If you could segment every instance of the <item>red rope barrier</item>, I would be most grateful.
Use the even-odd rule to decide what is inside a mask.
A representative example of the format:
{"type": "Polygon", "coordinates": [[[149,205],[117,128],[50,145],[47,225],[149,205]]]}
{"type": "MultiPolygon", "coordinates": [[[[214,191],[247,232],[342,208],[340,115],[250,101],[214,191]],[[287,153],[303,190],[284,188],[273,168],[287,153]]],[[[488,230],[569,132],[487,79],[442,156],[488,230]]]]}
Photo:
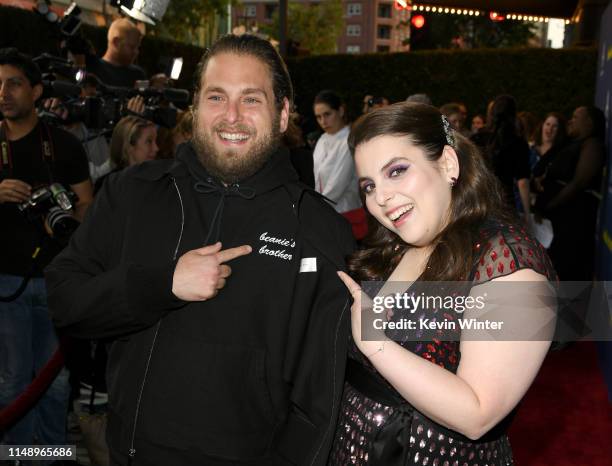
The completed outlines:
{"type": "Polygon", "coordinates": [[[61,344],[53,355],[36,377],[24,391],[10,404],[0,411],[0,432],[5,431],[23,417],[37,402],[48,388],[64,366],[64,356],[61,344]]]}

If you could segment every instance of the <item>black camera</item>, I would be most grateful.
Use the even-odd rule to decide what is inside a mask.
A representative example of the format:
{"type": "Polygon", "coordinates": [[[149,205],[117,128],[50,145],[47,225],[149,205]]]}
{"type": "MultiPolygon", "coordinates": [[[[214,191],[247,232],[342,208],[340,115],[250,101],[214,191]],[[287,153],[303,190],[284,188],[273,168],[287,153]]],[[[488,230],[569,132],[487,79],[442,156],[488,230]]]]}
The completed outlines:
{"type": "Polygon", "coordinates": [[[92,75],[88,75],[88,79],[95,82],[96,96],[81,97],[81,90],[77,82],[82,76],[82,70],[75,68],[69,60],[47,54],[42,54],[34,59],[43,74],[43,98],[49,98],[54,97],[60,99],[68,114],[67,119],[62,119],[52,112],[43,111],[40,115],[51,123],[60,125],[81,122],[90,129],[110,132],[122,117],[131,113],[127,109],[127,103],[130,98],[140,96],[144,99],[145,105],[144,113],[139,116],[167,128],[172,128],[176,125],[177,109],[171,104],[182,105],[187,104],[190,99],[189,90],[169,88],[159,89],[145,86],[136,88],[125,88],[108,86],[92,75]]]}
{"type": "MultiPolygon", "coordinates": [[[[176,125],[177,109],[172,104],[187,104],[189,101],[189,92],[183,89],[167,88],[162,89],[150,87],[149,81],[137,81],[134,89],[125,89],[124,92],[127,91],[126,98],[140,96],[144,99],[145,107],[143,112],[140,116],[145,119],[152,121],[158,125],[171,129],[176,125]]],[[[117,87],[114,91],[117,92],[117,87]]]]}
{"type": "Polygon", "coordinates": [[[71,212],[78,198],[74,192],[67,190],[59,183],[54,183],[50,185],[42,187],[34,191],[28,200],[18,205],[18,209],[25,214],[29,221],[35,222],[40,219],[45,219],[52,233],[52,236],[62,243],[67,243],[69,239],[80,223],[72,216],[71,212]]]}
{"type": "Polygon", "coordinates": [[[188,90],[170,88],[160,89],[150,87],[126,88],[107,86],[98,80],[97,91],[97,96],[89,99],[98,101],[87,102],[87,98],[78,102],[71,102],[74,115],[78,117],[79,111],[83,108],[83,114],[80,118],[89,128],[106,129],[112,128],[123,116],[134,114],[163,127],[171,129],[176,125],[177,109],[172,104],[184,104],[189,102],[189,94],[188,90]],[[135,114],[126,109],[129,99],[140,95],[144,101],[145,107],[142,114],[135,114]]]}
{"type": "Polygon", "coordinates": [[[68,124],[76,122],[82,122],[87,128],[101,130],[112,128],[119,120],[122,114],[122,103],[119,99],[98,97],[94,96],[68,100],[64,103],[68,111],[68,116],[63,123],[68,124]]]}
{"type": "Polygon", "coordinates": [[[122,103],[120,99],[109,96],[105,98],[100,95],[89,97],[81,97],[81,88],[77,82],[83,79],[84,73],[82,69],[76,68],[70,60],[44,53],[33,59],[42,71],[43,99],[56,98],[60,100],[62,106],[67,110],[67,118],[61,118],[52,111],[43,110],[39,111],[39,115],[51,124],[60,125],[70,124],[81,121],[87,128],[103,130],[111,128],[121,117],[121,109],[122,103]]]}

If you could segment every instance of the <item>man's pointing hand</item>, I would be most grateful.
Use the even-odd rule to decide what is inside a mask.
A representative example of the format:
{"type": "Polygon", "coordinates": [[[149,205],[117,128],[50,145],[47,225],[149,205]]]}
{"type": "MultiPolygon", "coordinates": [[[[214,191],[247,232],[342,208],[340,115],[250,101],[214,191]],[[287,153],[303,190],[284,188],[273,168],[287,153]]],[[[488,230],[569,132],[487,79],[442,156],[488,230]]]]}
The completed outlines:
{"type": "Polygon", "coordinates": [[[225,263],[237,258],[251,253],[252,248],[247,245],[222,250],[222,243],[218,242],[212,245],[189,251],[179,258],[173,276],[172,292],[176,297],[185,301],[202,301],[207,300],[215,296],[219,290],[225,286],[226,280],[231,274],[231,268],[225,263]]]}

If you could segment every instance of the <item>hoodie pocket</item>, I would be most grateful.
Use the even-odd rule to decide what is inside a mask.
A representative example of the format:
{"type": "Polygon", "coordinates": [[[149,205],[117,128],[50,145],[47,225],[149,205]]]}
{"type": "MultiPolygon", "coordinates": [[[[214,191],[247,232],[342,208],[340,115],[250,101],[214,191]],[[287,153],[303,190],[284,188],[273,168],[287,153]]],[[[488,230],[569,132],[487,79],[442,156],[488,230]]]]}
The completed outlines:
{"type": "Polygon", "coordinates": [[[149,401],[143,411],[143,426],[149,435],[183,448],[195,448],[211,455],[229,458],[250,458],[263,454],[266,450],[273,432],[274,414],[270,393],[266,381],[266,353],[265,349],[205,343],[201,341],[194,341],[191,353],[179,352],[185,357],[180,360],[156,361],[151,376],[151,381],[145,389],[149,401]]]}

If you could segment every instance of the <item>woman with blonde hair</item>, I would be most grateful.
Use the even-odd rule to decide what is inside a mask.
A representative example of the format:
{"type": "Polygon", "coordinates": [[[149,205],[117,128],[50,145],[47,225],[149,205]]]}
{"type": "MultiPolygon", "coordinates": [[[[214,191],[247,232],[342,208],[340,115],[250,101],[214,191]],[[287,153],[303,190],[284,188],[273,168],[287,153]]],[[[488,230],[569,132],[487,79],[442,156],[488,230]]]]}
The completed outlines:
{"type": "Polygon", "coordinates": [[[107,176],[124,168],[141,163],[145,161],[155,159],[158,153],[159,149],[156,142],[157,134],[157,126],[152,122],[136,116],[126,116],[120,120],[113,130],[110,147],[110,159],[112,171],[101,177],[96,180],[94,188],[94,195],[98,192],[102,186],[107,176]]]}
{"type": "Polygon", "coordinates": [[[120,169],[146,161],[155,159],[159,149],[156,142],[157,134],[157,126],[152,122],[136,116],[126,116],[120,120],[114,129],[111,141],[111,159],[114,169],[120,169]]]}

